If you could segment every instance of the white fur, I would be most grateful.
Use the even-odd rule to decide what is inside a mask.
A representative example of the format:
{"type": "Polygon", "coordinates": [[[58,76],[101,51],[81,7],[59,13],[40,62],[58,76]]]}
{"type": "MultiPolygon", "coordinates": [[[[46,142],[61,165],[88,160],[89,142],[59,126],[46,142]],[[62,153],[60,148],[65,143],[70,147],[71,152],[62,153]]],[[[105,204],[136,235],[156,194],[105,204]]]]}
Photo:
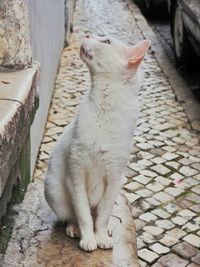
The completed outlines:
{"type": "Polygon", "coordinates": [[[51,155],[48,169],[45,180],[45,192],[46,200],[57,215],[60,220],[68,220],[68,225],[66,231],[67,235],[73,238],[79,236],[79,229],[81,239],[79,245],[83,250],[88,251],[94,250],[98,247],[107,249],[112,247],[112,239],[108,234],[108,220],[116,198],[120,191],[122,185],[121,178],[129,156],[129,152],[132,138],[139,112],[138,100],[139,76],[138,66],[133,68],[128,68],[128,48],[120,42],[110,37],[111,44],[106,44],[101,41],[107,38],[103,37],[90,36],[84,39],[81,48],[80,55],[83,61],[88,65],[91,75],[92,84],[88,93],[80,105],[79,109],[75,118],[71,124],[66,127],[64,132],[57,143],[51,155]],[[96,218],[92,218],[92,210],[96,210],[96,218]]]}

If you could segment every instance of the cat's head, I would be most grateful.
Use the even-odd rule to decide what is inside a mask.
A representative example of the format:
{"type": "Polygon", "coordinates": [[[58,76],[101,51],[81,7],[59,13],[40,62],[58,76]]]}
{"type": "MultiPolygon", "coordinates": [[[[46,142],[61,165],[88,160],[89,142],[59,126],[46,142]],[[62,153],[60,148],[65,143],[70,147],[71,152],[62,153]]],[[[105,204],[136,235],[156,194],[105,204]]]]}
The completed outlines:
{"type": "Polygon", "coordinates": [[[150,44],[150,40],[144,40],[133,46],[128,46],[124,44],[120,41],[110,37],[92,35],[88,33],[85,37],[82,42],[80,50],[80,57],[86,64],[89,68],[92,74],[105,73],[125,74],[129,76],[134,74],[140,65],[143,59],[149,48],[150,44]]]}

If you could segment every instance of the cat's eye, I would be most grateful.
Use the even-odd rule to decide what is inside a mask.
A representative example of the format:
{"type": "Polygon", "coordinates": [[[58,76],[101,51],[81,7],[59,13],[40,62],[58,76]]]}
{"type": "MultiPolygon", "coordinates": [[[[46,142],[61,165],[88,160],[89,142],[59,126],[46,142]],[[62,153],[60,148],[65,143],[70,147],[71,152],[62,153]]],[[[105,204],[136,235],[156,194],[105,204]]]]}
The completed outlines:
{"type": "Polygon", "coordinates": [[[108,39],[101,41],[102,42],[108,44],[110,44],[110,40],[108,39]]]}

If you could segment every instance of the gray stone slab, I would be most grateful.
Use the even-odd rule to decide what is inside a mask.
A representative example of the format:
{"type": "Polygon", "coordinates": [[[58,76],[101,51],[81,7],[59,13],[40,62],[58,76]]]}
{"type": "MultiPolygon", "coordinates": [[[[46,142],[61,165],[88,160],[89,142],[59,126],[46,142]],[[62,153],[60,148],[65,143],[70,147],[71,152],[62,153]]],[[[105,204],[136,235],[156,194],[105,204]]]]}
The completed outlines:
{"type": "Polygon", "coordinates": [[[126,198],[123,196],[119,196],[117,200],[110,219],[110,226],[113,231],[114,245],[112,250],[104,250],[98,249],[90,253],[82,251],[78,247],[78,239],[71,239],[66,236],[64,226],[56,226],[56,217],[45,202],[43,192],[43,183],[41,180],[37,180],[34,184],[30,184],[23,203],[20,207],[18,216],[17,216],[13,232],[3,263],[3,267],[12,266],[14,261],[16,266],[70,266],[82,267],[85,266],[126,267],[130,266],[139,267],[137,254],[135,228],[132,216],[126,198]]]}
{"type": "Polygon", "coordinates": [[[38,96],[37,92],[38,68],[38,64],[36,64],[27,71],[21,71],[6,73],[0,73],[0,83],[1,87],[0,94],[0,166],[1,170],[0,175],[0,196],[2,195],[5,185],[7,182],[10,173],[17,160],[29,132],[30,128],[35,112],[37,108],[37,100],[38,96]]]}

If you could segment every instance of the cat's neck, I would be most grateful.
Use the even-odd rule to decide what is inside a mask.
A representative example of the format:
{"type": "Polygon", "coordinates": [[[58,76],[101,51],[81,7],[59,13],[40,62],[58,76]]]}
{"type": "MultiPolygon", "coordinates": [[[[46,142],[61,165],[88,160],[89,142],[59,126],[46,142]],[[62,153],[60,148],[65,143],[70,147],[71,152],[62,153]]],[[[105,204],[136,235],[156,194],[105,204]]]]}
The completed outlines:
{"type": "Polygon", "coordinates": [[[125,82],[129,79],[122,76],[120,76],[117,72],[116,74],[110,73],[104,73],[103,72],[93,75],[91,74],[92,87],[95,87],[101,85],[105,85],[112,86],[113,84],[118,85],[118,84],[121,85],[125,83],[125,82]]]}
{"type": "Polygon", "coordinates": [[[133,78],[124,77],[117,75],[119,74],[113,75],[113,73],[100,73],[96,75],[91,75],[91,88],[89,92],[89,95],[92,99],[100,101],[102,97],[104,100],[105,98],[105,94],[108,99],[110,98],[108,97],[113,97],[117,95],[124,94],[122,95],[127,94],[127,91],[131,91],[129,93],[137,94],[138,93],[137,86],[139,89],[139,76],[138,78],[136,74],[133,78]]]}
{"type": "Polygon", "coordinates": [[[102,73],[100,74],[91,76],[91,87],[89,93],[89,95],[90,99],[95,101],[101,102],[101,100],[105,100],[105,98],[110,98],[114,92],[115,90],[115,92],[119,90],[119,88],[123,86],[123,82],[121,81],[120,77],[114,76],[116,75],[111,75],[107,73],[102,73]]]}
{"type": "Polygon", "coordinates": [[[88,99],[90,103],[95,104],[98,110],[104,110],[116,112],[121,110],[123,113],[123,109],[129,109],[133,104],[133,100],[137,98],[139,83],[134,79],[134,83],[132,80],[128,80],[118,76],[107,74],[99,74],[91,77],[91,87],[88,93],[88,99]]]}

